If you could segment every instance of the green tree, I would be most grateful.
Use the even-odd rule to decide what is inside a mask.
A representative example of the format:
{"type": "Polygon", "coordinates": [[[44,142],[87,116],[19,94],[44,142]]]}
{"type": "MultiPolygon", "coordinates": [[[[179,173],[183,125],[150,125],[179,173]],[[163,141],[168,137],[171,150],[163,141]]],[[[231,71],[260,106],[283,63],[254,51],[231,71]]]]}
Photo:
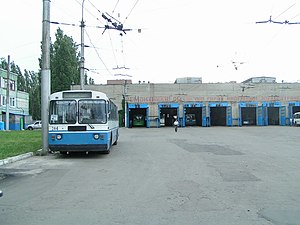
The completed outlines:
{"type": "Polygon", "coordinates": [[[69,90],[72,84],[78,85],[80,82],[80,70],[79,72],[80,61],[79,56],[77,52],[77,45],[70,36],[64,35],[63,31],[59,27],[55,35],[56,39],[54,43],[51,48],[50,66],[51,70],[51,93],[65,90],[69,90]]]}
{"type": "Polygon", "coordinates": [[[90,85],[94,85],[95,83],[93,78],[89,77],[89,81],[88,84],[90,85]]]}
{"type": "MultiPolygon", "coordinates": [[[[18,72],[17,84],[18,90],[22,91],[27,92],[28,88],[26,86],[26,81],[24,75],[20,72],[19,74],[18,72]]],[[[27,73],[26,69],[24,72],[24,73],[26,77],[26,71],[27,73]]]]}
{"type": "Polygon", "coordinates": [[[30,101],[29,102],[29,111],[35,121],[36,120],[41,119],[41,95],[40,72],[39,73],[35,73],[32,71],[30,72],[26,71],[28,75],[29,76],[25,76],[26,83],[28,88],[27,91],[29,94],[30,101]]]}
{"type": "Polygon", "coordinates": [[[0,60],[0,68],[5,69],[6,71],[7,67],[7,60],[6,62],[5,58],[1,57],[0,60]]]}

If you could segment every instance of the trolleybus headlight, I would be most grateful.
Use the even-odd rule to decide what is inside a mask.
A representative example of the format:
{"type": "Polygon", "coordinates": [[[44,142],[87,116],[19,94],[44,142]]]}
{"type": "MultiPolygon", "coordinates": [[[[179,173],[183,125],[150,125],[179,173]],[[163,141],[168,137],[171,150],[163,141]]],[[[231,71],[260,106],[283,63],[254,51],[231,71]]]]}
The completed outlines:
{"type": "Polygon", "coordinates": [[[100,134],[100,139],[103,140],[104,140],[104,134],[100,134]]]}
{"type": "Polygon", "coordinates": [[[97,140],[99,139],[99,134],[93,134],[94,139],[97,140]]]}
{"type": "Polygon", "coordinates": [[[57,134],[56,137],[57,140],[61,140],[62,138],[62,134],[57,134]]]}

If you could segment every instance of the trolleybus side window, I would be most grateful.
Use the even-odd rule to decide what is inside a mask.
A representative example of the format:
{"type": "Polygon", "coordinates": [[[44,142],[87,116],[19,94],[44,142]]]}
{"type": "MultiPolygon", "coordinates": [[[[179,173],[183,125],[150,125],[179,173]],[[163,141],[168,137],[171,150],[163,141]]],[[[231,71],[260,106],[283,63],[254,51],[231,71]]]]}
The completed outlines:
{"type": "Polygon", "coordinates": [[[118,112],[117,107],[113,102],[109,101],[108,103],[109,107],[109,120],[116,121],[118,120],[118,112]]]}
{"type": "Polygon", "coordinates": [[[77,105],[75,100],[53,100],[50,102],[50,106],[49,111],[50,116],[49,120],[50,124],[75,124],[76,122],[76,109],[77,105]]]}
{"type": "Polygon", "coordinates": [[[86,124],[104,124],[107,122],[106,111],[106,104],[105,100],[81,100],[78,102],[79,106],[79,123],[86,124]]]}
{"type": "Polygon", "coordinates": [[[118,121],[118,111],[116,106],[114,105],[113,105],[111,113],[112,113],[112,120],[118,121]]]}

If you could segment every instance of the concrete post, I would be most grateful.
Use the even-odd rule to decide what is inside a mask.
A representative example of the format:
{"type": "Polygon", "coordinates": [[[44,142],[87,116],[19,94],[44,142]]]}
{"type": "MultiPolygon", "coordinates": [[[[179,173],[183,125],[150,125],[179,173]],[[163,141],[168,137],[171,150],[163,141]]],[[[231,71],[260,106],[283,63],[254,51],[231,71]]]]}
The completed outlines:
{"type": "Polygon", "coordinates": [[[43,146],[42,150],[41,155],[46,155],[48,151],[48,131],[49,123],[48,121],[49,107],[50,83],[51,85],[50,78],[51,80],[50,63],[50,0],[43,0],[43,12],[42,47],[42,60],[41,83],[41,108],[42,130],[42,138],[43,146]]]}

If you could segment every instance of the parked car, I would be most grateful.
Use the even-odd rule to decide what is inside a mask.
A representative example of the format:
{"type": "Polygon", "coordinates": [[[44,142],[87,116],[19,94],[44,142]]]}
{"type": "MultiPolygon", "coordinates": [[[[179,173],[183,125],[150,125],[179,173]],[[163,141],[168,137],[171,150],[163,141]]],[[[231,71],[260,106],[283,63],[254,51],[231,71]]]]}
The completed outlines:
{"type": "Polygon", "coordinates": [[[37,121],[32,124],[29,124],[26,129],[31,130],[37,129],[41,129],[42,127],[42,122],[41,121],[37,121]]]}

